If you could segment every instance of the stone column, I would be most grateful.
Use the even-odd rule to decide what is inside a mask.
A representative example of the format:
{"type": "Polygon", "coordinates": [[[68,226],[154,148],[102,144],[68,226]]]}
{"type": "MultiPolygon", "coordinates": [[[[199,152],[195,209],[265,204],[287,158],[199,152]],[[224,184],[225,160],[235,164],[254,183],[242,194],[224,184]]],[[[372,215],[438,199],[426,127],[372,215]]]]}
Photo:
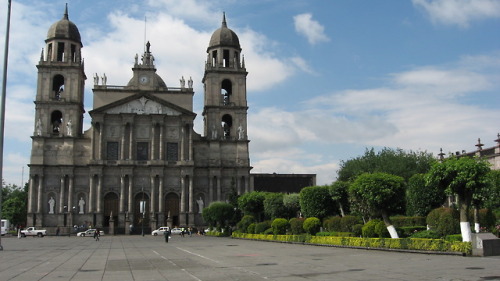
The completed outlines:
{"type": "Polygon", "coordinates": [[[73,195],[74,191],[73,182],[73,175],[69,175],[68,182],[69,180],[68,193],[67,199],[68,201],[67,203],[68,207],[68,211],[71,212],[72,212],[73,204],[73,195]]]}
{"type": "Polygon", "coordinates": [[[155,126],[155,122],[152,123],[151,134],[151,151],[150,160],[155,160],[155,151],[156,153],[155,146],[155,131],[156,133],[155,126]]]}
{"type": "Polygon", "coordinates": [[[126,159],[125,152],[125,138],[126,124],[123,125],[123,130],[121,138],[121,145],[120,149],[121,151],[119,159],[121,160],[125,160],[126,159]]]}
{"type": "Polygon", "coordinates": [[[214,187],[214,181],[213,176],[209,175],[209,189],[208,200],[207,205],[208,205],[212,202],[214,197],[213,198],[214,192],[213,193],[214,187]]]}
{"type": "Polygon", "coordinates": [[[101,197],[102,199],[102,182],[103,178],[102,174],[99,174],[98,177],[97,192],[96,201],[97,213],[101,213],[102,211],[103,201],[102,203],[101,197]]]}
{"type": "Polygon", "coordinates": [[[37,208],[37,213],[42,213],[43,207],[42,197],[43,193],[43,175],[39,175],[38,189],[37,208]]]}
{"type": "Polygon", "coordinates": [[[189,161],[193,160],[193,154],[192,156],[193,152],[192,139],[192,130],[190,125],[189,127],[188,135],[189,141],[189,148],[188,146],[189,152],[189,156],[188,154],[189,159],[188,159],[189,161]]]}
{"type": "Polygon", "coordinates": [[[163,214],[164,210],[164,206],[163,181],[163,176],[160,175],[158,179],[158,194],[159,192],[158,201],[158,212],[161,214],[163,214]]]}
{"type": "Polygon", "coordinates": [[[185,204],[186,198],[185,183],[185,179],[183,175],[181,178],[181,194],[180,211],[181,213],[185,213],[185,204]]]}
{"type": "Polygon", "coordinates": [[[245,193],[248,193],[249,191],[249,179],[248,177],[244,177],[245,191],[245,193]]]}
{"type": "Polygon", "coordinates": [[[222,197],[221,192],[221,180],[220,178],[216,178],[217,180],[217,201],[221,201],[222,200],[221,195],[222,197]]]}
{"type": "Polygon", "coordinates": [[[32,175],[30,175],[29,185],[28,198],[28,206],[27,210],[28,214],[33,212],[33,207],[34,197],[33,199],[34,193],[34,183],[35,177],[32,175]]]}
{"type": "Polygon", "coordinates": [[[130,123],[130,127],[129,140],[129,160],[135,159],[133,157],[133,123],[130,123]]]}
{"type": "Polygon", "coordinates": [[[59,212],[60,214],[64,213],[64,209],[65,185],[65,176],[63,175],[60,179],[60,185],[59,208],[59,212]]]}
{"type": "Polygon", "coordinates": [[[183,161],[185,160],[185,155],[184,157],[185,153],[184,149],[185,147],[185,143],[184,143],[186,138],[185,137],[185,128],[183,127],[181,127],[181,155],[180,160],[183,161]]]}
{"type": "Polygon", "coordinates": [[[189,213],[193,213],[194,212],[193,207],[194,198],[193,189],[193,180],[192,176],[189,176],[189,196],[189,213]]]}
{"type": "Polygon", "coordinates": [[[88,207],[88,213],[92,213],[94,210],[94,199],[93,201],[94,195],[94,174],[92,174],[90,175],[89,190],[88,207]]]}
{"type": "Polygon", "coordinates": [[[167,160],[164,157],[164,152],[163,154],[164,148],[164,142],[163,138],[164,130],[164,124],[160,124],[160,128],[159,145],[159,160],[163,160],[163,159],[167,160]]]}
{"type": "Polygon", "coordinates": [[[96,125],[93,121],[92,123],[92,130],[91,147],[91,154],[92,160],[95,160],[96,158],[96,156],[95,156],[97,148],[95,146],[96,140],[95,142],[96,136],[96,129],[97,131],[96,125]]]}
{"type": "Polygon", "coordinates": [[[150,179],[150,210],[151,216],[154,216],[156,210],[155,209],[156,206],[155,202],[156,198],[155,185],[155,176],[151,176],[150,179]]]}
{"type": "Polygon", "coordinates": [[[119,212],[120,214],[124,213],[125,195],[125,175],[121,175],[120,180],[120,193],[119,212]]]}
{"type": "Polygon", "coordinates": [[[133,180],[133,176],[132,175],[128,175],[129,187],[128,185],[129,190],[128,195],[128,210],[129,214],[133,214],[133,180]]]}
{"type": "Polygon", "coordinates": [[[103,158],[103,136],[104,138],[103,130],[104,125],[103,123],[99,123],[99,141],[98,156],[98,160],[102,160],[103,158]]]}

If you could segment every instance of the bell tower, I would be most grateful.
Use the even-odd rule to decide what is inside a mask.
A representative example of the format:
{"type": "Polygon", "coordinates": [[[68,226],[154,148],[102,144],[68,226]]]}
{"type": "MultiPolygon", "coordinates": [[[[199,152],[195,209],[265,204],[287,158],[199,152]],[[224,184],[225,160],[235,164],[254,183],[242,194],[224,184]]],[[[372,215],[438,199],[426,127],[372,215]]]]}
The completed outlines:
{"type": "Polygon", "coordinates": [[[35,102],[36,107],[34,136],[43,137],[77,137],[81,136],[83,128],[84,100],[84,83],[86,79],[84,71],[84,65],[81,54],[82,43],[79,31],[75,24],[69,20],[68,13],[67,5],[62,19],[52,25],[48,30],[45,49],[41,53],[40,60],[37,66],[38,70],[38,81],[37,92],[35,102]]]}
{"type": "Polygon", "coordinates": [[[241,49],[238,37],[235,32],[228,28],[224,13],[221,27],[214,32],[211,38],[207,51],[208,53],[203,80],[205,93],[204,98],[204,131],[206,138],[214,140],[247,140],[247,112],[248,110],[246,92],[246,78],[247,74],[244,62],[244,59],[240,59],[241,53],[241,49]]]}

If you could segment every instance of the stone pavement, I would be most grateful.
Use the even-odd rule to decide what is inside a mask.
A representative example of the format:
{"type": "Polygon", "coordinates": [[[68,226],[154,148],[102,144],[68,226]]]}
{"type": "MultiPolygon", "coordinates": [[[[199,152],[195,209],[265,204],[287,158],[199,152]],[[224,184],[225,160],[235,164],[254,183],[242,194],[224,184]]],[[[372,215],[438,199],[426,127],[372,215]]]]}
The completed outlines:
{"type": "Polygon", "coordinates": [[[312,280],[500,280],[500,257],[469,257],[434,255],[300,245],[198,236],[188,237],[173,236],[167,244],[162,236],[104,236],[98,242],[90,237],[55,237],[31,238],[3,237],[1,241],[4,249],[0,254],[0,281],[21,280],[25,281],[36,280],[178,280],[312,280]]]}

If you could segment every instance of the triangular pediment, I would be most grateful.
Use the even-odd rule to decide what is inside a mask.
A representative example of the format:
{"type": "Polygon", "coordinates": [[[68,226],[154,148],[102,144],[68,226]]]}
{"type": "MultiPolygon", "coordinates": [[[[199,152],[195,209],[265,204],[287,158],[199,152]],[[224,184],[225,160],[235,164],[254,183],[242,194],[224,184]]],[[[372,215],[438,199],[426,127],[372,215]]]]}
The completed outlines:
{"type": "Polygon", "coordinates": [[[194,113],[169,102],[147,94],[138,94],[112,103],[97,109],[92,110],[91,113],[96,112],[108,114],[121,114],[125,113],[143,115],[156,114],[160,114],[172,116],[179,116],[184,114],[195,115],[194,113]]]}

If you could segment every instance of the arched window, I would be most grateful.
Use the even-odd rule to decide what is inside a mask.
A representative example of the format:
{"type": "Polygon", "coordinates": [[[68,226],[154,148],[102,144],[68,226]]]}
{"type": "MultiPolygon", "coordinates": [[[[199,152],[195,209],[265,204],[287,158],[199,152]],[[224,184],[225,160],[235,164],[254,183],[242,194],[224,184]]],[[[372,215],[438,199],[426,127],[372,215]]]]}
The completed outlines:
{"type": "Polygon", "coordinates": [[[52,86],[53,95],[56,100],[60,100],[62,94],[64,90],[64,77],[61,75],[55,75],[53,79],[53,88],[52,86]]]}
{"type": "Polygon", "coordinates": [[[221,84],[221,93],[224,105],[229,105],[230,103],[232,91],[232,84],[230,80],[228,79],[224,79],[221,84]]]}
{"type": "Polygon", "coordinates": [[[51,116],[52,132],[55,134],[59,134],[59,133],[61,129],[61,125],[63,121],[62,116],[63,116],[61,112],[57,110],[53,112],[52,112],[51,116]]]}
{"type": "Polygon", "coordinates": [[[224,134],[224,138],[229,138],[231,134],[232,120],[232,119],[231,115],[227,114],[225,114],[222,118],[222,124],[224,134]]]}

